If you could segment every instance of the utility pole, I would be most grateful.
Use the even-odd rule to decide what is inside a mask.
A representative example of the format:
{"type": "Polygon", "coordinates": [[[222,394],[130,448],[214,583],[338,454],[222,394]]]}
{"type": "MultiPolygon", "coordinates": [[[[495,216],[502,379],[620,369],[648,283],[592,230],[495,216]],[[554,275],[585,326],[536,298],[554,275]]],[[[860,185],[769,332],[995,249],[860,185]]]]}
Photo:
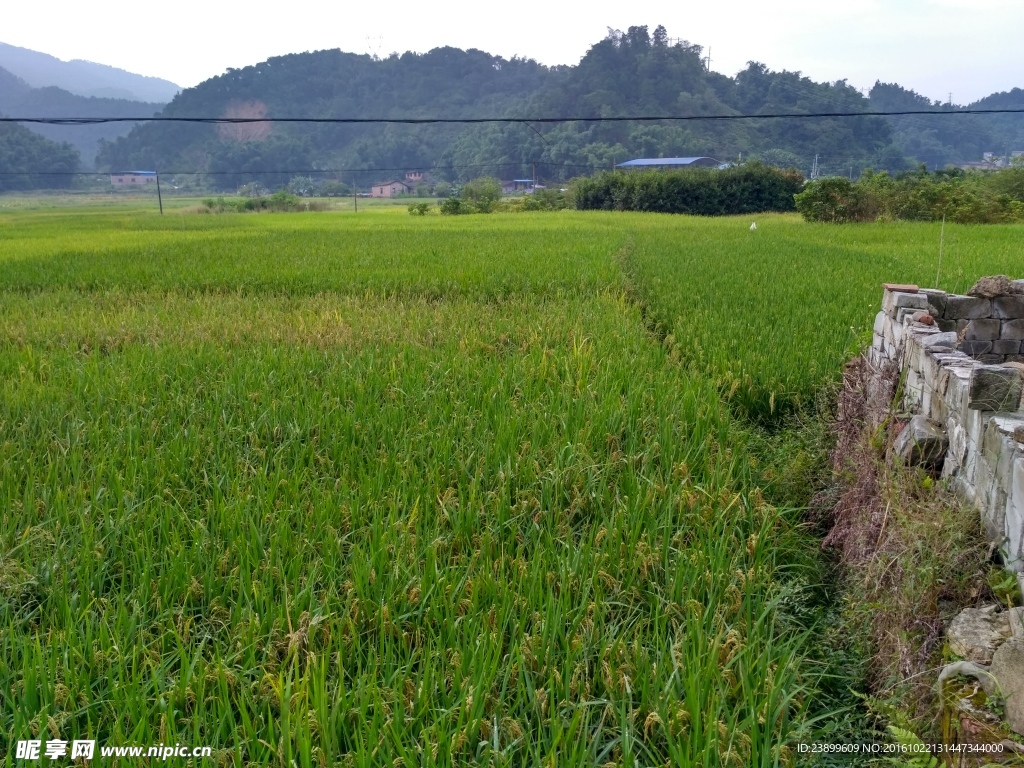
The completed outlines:
{"type": "Polygon", "coordinates": [[[816,153],[813,163],[810,176],[810,180],[816,180],[819,175],[819,171],[818,154],[816,153]]]}
{"type": "Polygon", "coordinates": [[[708,50],[708,54],[706,58],[706,71],[710,72],[711,64],[712,60],[711,55],[711,48],[709,45],[708,50]]]}
{"type": "Polygon", "coordinates": [[[532,183],[533,191],[536,192],[537,181],[536,172],[536,164],[535,160],[532,164],[532,183]]]}
{"type": "Polygon", "coordinates": [[[159,209],[160,215],[163,215],[162,196],[160,182],[159,172],[157,170],[156,175],[156,182],[157,186],[158,198],[159,209]]]}
{"type": "Polygon", "coordinates": [[[353,192],[354,212],[358,212],[357,187],[356,181],[356,177],[354,175],[353,180],[353,192]]]}

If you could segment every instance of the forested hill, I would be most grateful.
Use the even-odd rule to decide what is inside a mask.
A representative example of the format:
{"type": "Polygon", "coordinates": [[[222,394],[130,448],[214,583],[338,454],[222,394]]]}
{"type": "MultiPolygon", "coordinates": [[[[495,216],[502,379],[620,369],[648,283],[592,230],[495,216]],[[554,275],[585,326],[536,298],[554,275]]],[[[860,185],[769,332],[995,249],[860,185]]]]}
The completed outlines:
{"type": "MultiPolygon", "coordinates": [[[[990,115],[961,114],[955,117],[933,117],[926,115],[901,116],[889,118],[893,128],[893,140],[900,153],[933,167],[941,167],[949,163],[981,160],[984,151],[1002,155],[1011,150],[1024,149],[1024,121],[1020,114],[990,115]]],[[[870,93],[871,107],[877,111],[924,110],[938,113],[960,111],[962,107],[934,102],[897,84],[875,83],[870,93]]],[[[1024,91],[1016,87],[1013,91],[993,94],[968,106],[981,109],[1013,108],[1024,109],[1024,91]]]]}
{"type": "MultiPolygon", "coordinates": [[[[163,105],[112,98],[83,97],[56,87],[33,88],[28,83],[0,67],[0,113],[10,117],[149,117],[159,112],[163,105]]],[[[80,154],[85,166],[91,168],[102,141],[110,141],[127,134],[132,128],[132,123],[112,123],[108,124],[77,126],[56,126],[33,124],[27,126],[30,130],[60,144],[66,142],[72,145],[80,154]]]]}
{"type": "MultiPolygon", "coordinates": [[[[816,155],[824,172],[851,173],[868,166],[896,170],[924,161],[930,165],[978,159],[982,151],[1002,151],[999,141],[1018,140],[993,118],[945,117],[898,121],[867,116],[849,119],[616,123],[576,123],[556,125],[414,126],[363,125],[284,126],[263,124],[244,126],[142,125],[102,150],[99,162],[113,168],[153,168],[214,173],[226,188],[253,177],[276,182],[266,172],[320,168],[374,169],[362,174],[361,183],[380,180],[393,169],[434,168],[437,175],[453,179],[488,174],[511,178],[532,172],[549,179],[568,178],[636,156],[710,155],[723,160],[754,157],[808,171],[816,155]]],[[[626,33],[614,31],[593,46],[576,66],[546,67],[531,60],[502,58],[479,51],[442,48],[423,54],[407,53],[380,59],[333,50],[284,56],[224,74],[178,94],[162,113],[167,116],[375,117],[622,116],[645,114],[695,115],[788,112],[863,111],[909,102],[938,106],[899,86],[877,84],[869,99],[843,81],[819,84],[797,73],[775,71],[755,62],[732,78],[705,69],[701,46],[670,40],[664,28],[631,27],[626,33]]],[[[1024,92],[998,95],[1019,99],[1024,92]]]]}
{"type": "MultiPolygon", "coordinates": [[[[553,72],[531,60],[506,60],[480,51],[439,48],[422,55],[409,53],[380,60],[335,50],[289,55],[221,75],[178,94],[162,112],[164,116],[313,117],[342,115],[353,117],[472,117],[528,113],[530,100],[545,87],[553,72]]],[[[182,124],[147,124],[102,151],[101,160],[111,167],[223,171],[298,169],[317,167],[403,168],[430,167],[442,162],[444,153],[467,131],[449,126],[404,127],[334,125],[273,127],[266,125],[219,127],[182,124]]]]}
{"type": "Polygon", "coordinates": [[[68,144],[58,144],[19,125],[6,123],[0,125],[0,192],[46,188],[57,188],[70,186],[80,168],[79,153],[68,144]]]}

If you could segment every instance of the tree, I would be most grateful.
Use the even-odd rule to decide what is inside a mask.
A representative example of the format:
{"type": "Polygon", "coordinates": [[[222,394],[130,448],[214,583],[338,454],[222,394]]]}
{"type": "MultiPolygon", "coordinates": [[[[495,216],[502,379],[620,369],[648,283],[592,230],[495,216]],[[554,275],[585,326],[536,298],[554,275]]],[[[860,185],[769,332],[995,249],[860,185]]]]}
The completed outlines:
{"type": "Polygon", "coordinates": [[[499,180],[488,177],[480,177],[466,183],[461,189],[460,196],[463,200],[470,202],[481,212],[490,212],[502,196],[502,186],[499,180]]]}
{"type": "Polygon", "coordinates": [[[322,195],[322,185],[315,179],[310,176],[296,176],[289,181],[286,190],[292,194],[301,197],[310,197],[322,195]]]}
{"type": "Polygon", "coordinates": [[[807,221],[841,223],[870,220],[871,216],[863,186],[856,185],[847,178],[839,177],[831,177],[809,183],[802,192],[795,195],[796,208],[807,221]]]}
{"type": "Polygon", "coordinates": [[[792,168],[800,166],[800,160],[794,153],[778,149],[771,149],[762,152],[760,158],[763,163],[770,166],[780,168],[792,168]]]}
{"type": "Polygon", "coordinates": [[[0,177],[0,191],[26,190],[52,188],[65,188],[73,185],[80,165],[80,154],[68,143],[59,144],[16,124],[0,124],[0,167],[4,172],[0,177]]]}

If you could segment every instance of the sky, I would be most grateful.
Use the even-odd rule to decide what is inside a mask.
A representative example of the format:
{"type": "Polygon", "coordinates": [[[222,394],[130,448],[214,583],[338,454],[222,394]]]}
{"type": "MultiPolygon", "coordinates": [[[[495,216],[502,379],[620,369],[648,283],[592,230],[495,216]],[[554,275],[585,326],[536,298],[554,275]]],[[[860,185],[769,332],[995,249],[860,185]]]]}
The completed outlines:
{"type": "Polygon", "coordinates": [[[874,81],[897,82],[936,100],[965,104],[993,92],[1024,86],[1024,58],[1020,44],[1024,28],[1024,0],[717,0],[713,3],[690,0],[635,0],[629,3],[594,0],[537,4],[407,0],[388,0],[380,5],[364,0],[302,0],[293,4],[273,3],[274,12],[261,12],[261,4],[178,0],[170,4],[146,4],[133,0],[50,0],[44,3],[10,3],[4,8],[0,41],[64,58],[81,58],[191,86],[233,67],[238,68],[281,54],[332,48],[384,56],[392,52],[423,51],[443,45],[480,49],[506,57],[520,55],[548,64],[574,64],[611,28],[625,29],[632,25],[665,26],[670,36],[710,48],[712,69],[732,76],[753,59],[776,69],[797,70],[818,81],[842,79],[859,88],[870,88],[874,81]]]}

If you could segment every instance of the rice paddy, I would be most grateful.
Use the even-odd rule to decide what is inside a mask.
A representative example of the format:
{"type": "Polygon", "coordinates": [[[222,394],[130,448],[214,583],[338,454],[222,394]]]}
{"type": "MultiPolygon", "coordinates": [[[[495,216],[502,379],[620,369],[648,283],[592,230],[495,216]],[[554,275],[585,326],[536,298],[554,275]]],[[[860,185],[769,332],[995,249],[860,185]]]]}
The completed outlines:
{"type": "MultiPolygon", "coordinates": [[[[0,214],[0,748],[26,738],[96,738],[101,744],[207,744],[226,765],[479,765],[766,766],[788,764],[822,726],[816,702],[822,668],[814,618],[815,543],[798,525],[799,513],[766,505],[743,408],[801,395],[836,375],[843,355],[874,315],[881,279],[926,279],[936,229],[877,225],[842,230],[771,216],[749,233],[749,221],[574,213],[418,218],[388,212],[205,217],[120,211],[0,214]]],[[[1011,270],[1019,229],[961,227],[953,232],[964,272],[1011,270]]]]}
{"type": "Polygon", "coordinates": [[[812,226],[791,215],[757,216],[757,230],[749,230],[750,219],[643,217],[631,229],[632,239],[625,262],[636,289],[682,356],[695,364],[695,370],[717,380],[730,402],[746,415],[766,420],[812,401],[816,390],[839,375],[843,362],[869,343],[874,316],[880,307],[882,282],[912,283],[941,289],[965,292],[979,276],[991,274],[1024,274],[1024,228],[1016,225],[980,226],[904,222],[850,226],[812,226]]]}

